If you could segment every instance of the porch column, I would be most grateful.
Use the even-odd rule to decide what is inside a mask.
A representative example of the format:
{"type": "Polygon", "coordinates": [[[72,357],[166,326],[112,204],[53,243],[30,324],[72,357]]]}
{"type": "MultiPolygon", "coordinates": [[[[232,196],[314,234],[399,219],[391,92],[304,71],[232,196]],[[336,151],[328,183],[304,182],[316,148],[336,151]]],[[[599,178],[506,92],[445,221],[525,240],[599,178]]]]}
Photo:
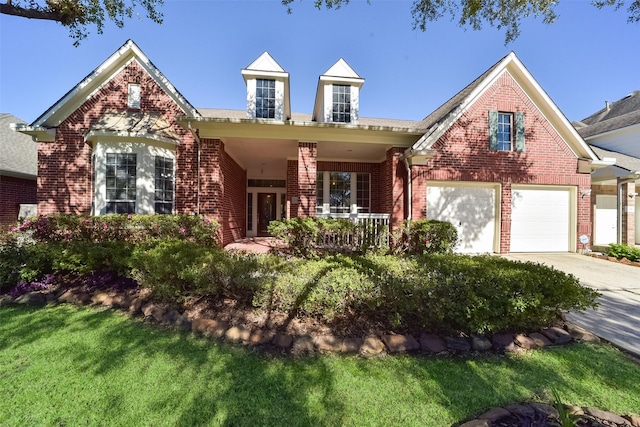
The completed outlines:
{"type": "Polygon", "coordinates": [[[303,217],[315,217],[316,211],[316,190],[317,168],[317,142],[298,142],[298,149],[297,176],[298,186],[297,211],[295,208],[296,205],[292,199],[292,213],[297,212],[296,216],[303,217]]]}
{"type": "Polygon", "coordinates": [[[635,200],[636,186],[634,181],[622,181],[621,187],[622,207],[622,212],[621,217],[622,221],[621,228],[622,229],[621,236],[622,238],[620,243],[632,246],[635,245],[635,200]]]}

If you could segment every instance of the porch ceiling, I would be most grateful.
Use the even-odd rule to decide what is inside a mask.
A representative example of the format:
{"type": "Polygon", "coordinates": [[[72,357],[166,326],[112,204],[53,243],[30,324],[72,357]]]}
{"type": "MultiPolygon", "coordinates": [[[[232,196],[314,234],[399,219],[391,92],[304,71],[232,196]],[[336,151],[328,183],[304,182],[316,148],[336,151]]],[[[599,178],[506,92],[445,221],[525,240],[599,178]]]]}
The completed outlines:
{"type": "MultiPolygon", "coordinates": [[[[239,163],[242,168],[246,169],[250,178],[263,178],[268,179],[275,178],[284,179],[286,175],[287,160],[296,160],[298,153],[298,140],[243,138],[229,138],[221,138],[225,145],[225,149],[234,160],[239,163]]],[[[318,161],[333,161],[378,163],[386,159],[386,151],[394,145],[388,144],[371,144],[352,142],[317,141],[317,155],[318,161]]]]}

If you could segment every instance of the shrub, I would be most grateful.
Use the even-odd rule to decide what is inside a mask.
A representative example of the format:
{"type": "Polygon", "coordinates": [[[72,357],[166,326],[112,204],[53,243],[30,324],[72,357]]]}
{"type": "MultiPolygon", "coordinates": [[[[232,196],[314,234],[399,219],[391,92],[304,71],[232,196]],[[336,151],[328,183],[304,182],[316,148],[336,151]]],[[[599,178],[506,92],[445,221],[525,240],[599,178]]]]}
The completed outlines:
{"type": "Polygon", "coordinates": [[[633,247],[623,244],[610,244],[607,250],[607,255],[620,259],[625,258],[630,261],[640,261],[640,248],[633,247]]]}
{"type": "Polygon", "coordinates": [[[511,330],[533,330],[549,324],[565,311],[580,311],[597,306],[595,299],[599,294],[595,291],[580,285],[579,281],[573,276],[539,264],[514,262],[495,256],[434,256],[424,257],[420,260],[431,272],[433,286],[425,303],[431,308],[424,320],[428,323],[439,324],[453,330],[463,331],[469,333],[492,333],[511,330]]]}
{"type": "Polygon", "coordinates": [[[47,274],[52,272],[52,252],[47,244],[39,243],[18,244],[17,242],[12,240],[0,246],[0,293],[6,292],[11,288],[21,283],[23,287],[33,282],[37,282],[47,274]]]}
{"type": "Polygon", "coordinates": [[[57,214],[29,218],[12,232],[15,233],[27,233],[36,241],[44,242],[69,241],[97,242],[114,241],[141,242],[151,238],[177,238],[189,240],[205,245],[215,245],[217,233],[219,227],[218,223],[203,217],[188,215],[121,215],[117,214],[96,216],[89,216],[57,214]]]}
{"type": "Polygon", "coordinates": [[[394,233],[393,243],[394,252],[406,252],[412,254],[418,254],[451,253],[457,244],[458,240],[457,230],[451,223],[441,221],[426,219],[412,221],[406,219],[396,233],[394,233]]]}
{"type": "Polygon", "coordinates": [[[282,240],[287,246],[286,251],[295,256],[312,257],[320,253],[361,253],[388,248],[388,226],[377,225],[364,221],[357,223],[347,219],[317,218],[294,218],[289,220],[271,221],[268,230],[271,235],[282,240]]]}
{"type": "Polygon", "coordinates": [[[184,299],[191,296],[205,296],[215,298],[233,298],[249,304],[256,289],[262,281],[268,278],[278,262],[273,262],[278,258],[266,256],[260,257],[256,255],[231,252],[215,247],[209,247],[187,241],[174,239],[158,239],[137,246],[132,256],[133,276],[141,285],[149,287],[155,296],[162,299],[184,299]]]}

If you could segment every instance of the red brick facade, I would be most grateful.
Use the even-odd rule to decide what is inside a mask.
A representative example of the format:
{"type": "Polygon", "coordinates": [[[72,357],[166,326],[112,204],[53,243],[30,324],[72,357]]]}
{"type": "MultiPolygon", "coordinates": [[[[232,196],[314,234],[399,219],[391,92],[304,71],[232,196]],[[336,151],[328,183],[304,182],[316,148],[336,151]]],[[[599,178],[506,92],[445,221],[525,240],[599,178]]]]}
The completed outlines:
{"type": "MultiPolygon", "coordinates": [[[[175,116],[184,114],[165,92],[142,68],[137,62],[132,61],[119,73],[112,78],[96,93],[62,122],[56,129],[55,142],[39,142],[38,147],[38,214],[47,214],[57,212],[64,213],[87,214],[91,212],[92,195],[91,146],[83,141],[85,136],[96,122],[107,112],[127,110],[128,84],[133,82],[141,84],[141,112],[161,113],[169,123],[173,123],[175,116]]],[[[180,136],[181,142],[176,152],[177,167],[176,186],[181,189],[189,179],[185,166],[194,160],[194,141],[190,133],[177,125],[173,125],[172,130],[180,136]]],[[[193,197],[183,193],[177,208],[178,212],[194,211],[193,197]]]]}
{"type": "Polygon", "coordinates": [[[36,186],[36,180],[32,179],[18,178],[5,175],[0,175],[0,227],[11,225],[17,222],[20,204],[33,204],[37,203],[36,186]]]}
{"type": "MultiPolygon", "coordinates": [[[[403,155],[413,136],[418,140],[418,133],[409,129],[400,130],[402,147],[390,147],[381,163],[318,160],[318,143],[295,140],[300,134],[291,137],[290,142],[297,145],[297,159],[287,159],[286,170],[286,195],[287,217],[314,217],[316,213],[316,180],[318,171],[360,172],[371,174],[371,212],[391,214],[391,228],[398,227],[405,218],[419,219],[426,216],[427,190],[430,182],[482,182],[500,186],[500,252],[509,252],[511,224],[511,185],[528,184],[573,187],[577,195],[591,187],[590,174],[578,173],[578,159],[567,144],[510,74],[504,72],[431,147],[435,154],[424,166],[412,166],[410,180],[403,155]],[[526,144],[524,152],[489,150],[488,115],[489,110],[524,113],[526,144]]],[[[174,100],[176,95],[160,84],[134,59],[113,76],[109,76],[96,92],[57,126],[55,141],[38,143],[38,211],[43,214],[56,212],[86,214],[92,211],[94,177],[92,169],[92,146],[85,142],[85,136],[106,113],[127,111],[128,83],[139,83],[141,88],[141,108],[135,112],[160,114],[178,137],[175,153],[176,160],[175,209],[176,213],[199,214],[216,219],[221,225],[221,240],[223,245],[246,236],[247,172],[241,164],[250,164],[259,153],[251,153],[244,159],[235,156],[242,150],[243,138],[258,138],[253,131],[243,134],[245,128],[254,125],[238,121],[225,122],[219,118],[195,117],[194,133],[177,124],[176,117],[188,115],[174,100]],[[228,139],[218,133],[237,125],[241,129],[228,139]],[[234,159],[225,149],[227,142],[234,159]]],[[[577,235],[591,235],[590,198],[577,197],[577,235]]],[[[356,126],[352,135],[371,135],[356,126]]],[[[339,126],[335,134],[350,137],[339,126]]],[[[324,127],[312,130],[325,133],[324,127]]],[[[329,140],[338,145],[340,140],[329,140]]]]}
{"type": "MultiPolygon", "coordinates": [[[[504,74],[457,120],[433,146],[436,154],[426,165],[413,167],[413,195],[414,205],[426,191],[429,181],[447,181],[501,183],[501,222],[500,253],[509,252],[511,221],[511,184],[524,184],[572,186],[577,188],[577,194],[590,188],[591,178],[589,174],[578,173],[578,159],[545,117],[508,73],[504,74]],[[523,112],[525,119],[525,152],[489,150],[488,114],[490,110],[509,112],[523,112]]],[[[582,234],[591,235],[590,199],[578,197],[577,216],[577,237],[582,234]]],[[[414,206],[413,212],[415,218],[419,215],[423,216],[427,213],[414,206]]],[[[419,206],[424,209],[426,204],[421,201],[419,206]]]]}

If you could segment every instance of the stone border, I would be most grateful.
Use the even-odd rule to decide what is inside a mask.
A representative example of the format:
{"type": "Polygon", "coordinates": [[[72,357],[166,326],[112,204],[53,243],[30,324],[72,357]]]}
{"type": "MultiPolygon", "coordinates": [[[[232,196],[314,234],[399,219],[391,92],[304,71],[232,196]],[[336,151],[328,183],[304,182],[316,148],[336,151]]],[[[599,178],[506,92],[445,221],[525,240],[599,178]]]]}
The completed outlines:
{"type": "MultiPolygon", "coordinates": [[[[492,352],[496,353],[517,354],[554,345],[564,345],[574,341],[600,343],[599,337],[574,324],[564,321],[538,332],[527,334],[495,334],[491,338],[480,336],[441,336],[424,332],[417,339],[410,335],[393,334],[378,336],[340,338],[329,335],[300,335],[280,334],[275,331],[257,328],[251,329],[230,325],[226,322],[213,319],[199,318],[189,318],[175,310],[167,310],[137,294],[124,295],[111,292],[100,292],[90,294],[80,289],[64,289],[27,293],[15,299],[7,295],[0,295],[0,307],[8,305],[25,305],[42,306],[61,303],[117,309],[167,327],[198,333],[204,336],[258,348],[273,348],[289,354],[335,353],[358,354],[365,357],[412,352],[421,352],[431,354],[468,354],[492,352]]],[[[532,402],[493,408],[474,419],[454,426],[465,427],[490,427],[501,420],[511,417],[534,416],[552,421],[557,420],[558,411],[548,404],[532,402]]],[[[604,420],[619,427],[640,427],[640,416],[630,415],[623,417],[593,408],[567,407],[570,413],[580,417],[604,420]]]]}
{"type": "Polygon", "coordinates": [[[586,255],[595,258],[618,263],[631,266],[640,267],[640,261],[630,261],[626,258],[617,259],[616,257],[609,256],[606,254],[599,252],[591,252],[584,255],[586,255]]]}
{"type": "Polygon", "coordinates": [[[48,304],[67,303],[98,306],[121,310],[135,316],[140,316],[151,322],[180,330],[190,331],[216,339],[222,339],[237,344],[268,349],[275,349],[281,352],[296,355],[318,353],[336,353],[359,354],[366,357],[413,352],[420,352],[430,354],[470,354],[491,352],[501,354],[517,354],[554,345],[564,345],[574,341],[600,343],[600,338],[580,327],[565,321],[537,332],[526,334],[513,334],[509,333],[495,334],[490,337],[477,335],[467,336],[442,336],[426,332],[417,337],[407,334],[387,334],[378,336],[350,337],[340,337],[317,334],[301,335],[283,334],[276,330],[235,326],[221,320],[202,318],[190,318],[174,309],[168,311],[160,305],[137,294],[126,295],[103,291],[91,294],[77,288],[46,291],[31,292],[14,299],[7,295],[0,296],[0,306],[8,304],[25,304],[41,306],[48,304]]]}
{"type": "MultiPolygon", "coordinates": [[[[559,414],[556,408],[548,404],[535,402],[516,404],[493,408],[487,411],[476,418],[458,425],[461,427],[490,427],[494,425],[511,425],[503,423],[509,420],[530,420],[532,419],[536,421],[535,425],[561,425],[559,421],[559,414]],[[554,424],[547,424],[551,422],[554,424]]],[[[602,425],[622,427],[640,427],[640,416],[628,415],[622,417],[616,414],[589,407],[565,406],[565,410],[572,415],[580,419],[592,420],[602,425]]],[[[517,425],[530,425],[522,423],[517,425]]]]}

